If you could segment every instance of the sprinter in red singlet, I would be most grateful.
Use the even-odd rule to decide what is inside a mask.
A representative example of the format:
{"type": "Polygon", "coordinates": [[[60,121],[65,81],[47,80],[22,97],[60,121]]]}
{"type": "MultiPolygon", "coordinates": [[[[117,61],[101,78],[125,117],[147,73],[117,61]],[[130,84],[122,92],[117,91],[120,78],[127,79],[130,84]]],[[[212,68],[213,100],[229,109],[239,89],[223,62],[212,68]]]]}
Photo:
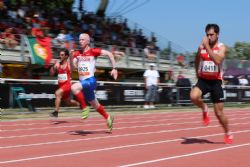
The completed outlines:
{"type": "MultiPolygon", "coordinates": [[[[71,85],[71,68],[69,60],[69,51],[66,49],[61,49],[60,52],[60,62],[55,63],[51,68],[50,70],[50,74],[53,75],[56,73],[57,73],[58,81],[58,88],[55,93],[56,98],[55,101],[55,111],[49,114],[53,117],[58,117],[58,113],[60,108],[61,100],[64,100],[67,105],[74,106],[80,106],[80,105],[76,100],[72,99],[70,99],[71,85]]],[[[85,101],[83,104],[81,102],[81,107],[84,108],[86,107],[85,101]]],[[[83,97],[81,98],[85,98],[83,96],[83,92],[78,95],[83,97]]]]}
{"type": "Polygon", "coordinates": [[[225,144],[231,144],[234,136],[230,132],[228,124],[228,120],[223,111],[224,105],[224,95],[222,87],[223,71],[222,65],[226,54],[226,46],[222,43],[218,41],[219,35],[219,26],[216,24],[208,24],[205,29],[206,35],[203,39],[201,45],[199,46],[197,54],[195,60],[195,68],[198,81],[192,89],[190,94],[190,98],[195,105],[202,109],[203,113],[203,121],[204,125],[208,125],[210,121],[207,104],[204,103],[201,97],[209,92],[214,106],[214,110],[215,114],[223,128],[225,133],[224,140],[225,144]]]}

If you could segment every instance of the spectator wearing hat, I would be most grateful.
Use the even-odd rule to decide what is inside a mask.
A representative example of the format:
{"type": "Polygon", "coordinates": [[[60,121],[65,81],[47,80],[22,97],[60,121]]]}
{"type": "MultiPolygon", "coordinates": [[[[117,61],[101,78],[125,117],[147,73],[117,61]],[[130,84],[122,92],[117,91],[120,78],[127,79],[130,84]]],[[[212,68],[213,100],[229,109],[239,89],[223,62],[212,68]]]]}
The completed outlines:
{"type": "Polygon", "coordinates": [[[156,100],[157,94],[157,89],[160,79],[159,81],[160,76],[158,71],[154,68],[156,68],[156,65],[154,63],[150,63],[149,65],[149,69],[146,70],[143,75],[145,83],[146,92],[145,99],[144,109],[151,109],[155,108],[154,104],[156,100]]]}

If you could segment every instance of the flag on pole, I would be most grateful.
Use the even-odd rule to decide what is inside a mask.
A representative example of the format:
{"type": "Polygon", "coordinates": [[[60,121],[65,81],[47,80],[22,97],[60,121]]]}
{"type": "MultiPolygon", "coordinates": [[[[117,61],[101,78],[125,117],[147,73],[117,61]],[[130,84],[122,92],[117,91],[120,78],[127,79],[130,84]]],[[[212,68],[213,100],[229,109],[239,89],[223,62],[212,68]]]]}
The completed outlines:
{"type": "Polygon", "coordinates": [[[51,38],[49,37],[37,38],[33,37],[29,37],[27,38],[29,49],[31,54],[31,58],[32,64],[38,64],[48,66],[52,58],[51,43],[51,38]]]}

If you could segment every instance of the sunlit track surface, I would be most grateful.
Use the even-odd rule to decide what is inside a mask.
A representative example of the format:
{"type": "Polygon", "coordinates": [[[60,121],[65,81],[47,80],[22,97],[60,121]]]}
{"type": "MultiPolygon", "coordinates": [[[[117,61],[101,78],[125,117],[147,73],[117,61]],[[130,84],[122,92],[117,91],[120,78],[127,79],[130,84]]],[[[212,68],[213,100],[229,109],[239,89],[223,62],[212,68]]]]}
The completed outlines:
{"type": "Polygon", "coordinates": [[[119,114],[115,115],[114,129],[112,134],[108,133],[105,120],[99,116],[93,116],[86,120],[81,120],[75,117],[61,118],[54,120],[50,119],[34,120],[30,119],[24,120],[1,122],[0,143],[0,162],[1,166],[58,166],[95,166],[187,166],[193,164],[200,166],[211,166],[218,162],[220,167],[238,165],[240,161],[243,166],[250,166],[247,156],[250,152],[250,109],[227,109],[225,112],[229,120],[231,129],[235,137],[233,145],[228,145],[223,143],[223,131],[212,111],[210,112],[211,118],[211,122],[209,126],[203,126],[201,119],[201,112],[194,111],[172,112],[151,112],[131,114],[133,113],[119,114]],[[217,161],[213,161],[214,157],[217,161]],[[244,154],[240,153],[243,150],[244,154]]]}

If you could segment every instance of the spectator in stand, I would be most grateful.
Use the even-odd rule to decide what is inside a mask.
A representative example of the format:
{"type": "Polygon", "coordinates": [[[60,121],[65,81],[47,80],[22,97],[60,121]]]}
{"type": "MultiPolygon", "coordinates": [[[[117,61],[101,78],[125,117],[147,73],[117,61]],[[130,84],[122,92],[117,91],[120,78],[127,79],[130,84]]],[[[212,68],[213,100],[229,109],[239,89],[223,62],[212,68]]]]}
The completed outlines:
{"type": "Polygon", "coordinates": [[[186,77],[183,75],[183,71],[179,71],[179,73],[177,77],[177,79],[184,79],[186,77]]]}
{"type": "Polygon", "coordinates": [[[148,44],[144,50],[145,55],[147,56],[149,60],[154,60],[155,59],[157,55],[156,54],[157,51],[154,44],[152,42],[148,44]]]}
{"type": "Polygon", "coordinates": [[[31,17],[26,16],[24,19],[24,24],[23,22],[25,29],[26,27],[25,34],[28,35],[32,35],[32,30],[33,24],[32,26],[32,21],[31,17]]]}
{"type": "Polygon", "coordinates": [[[174,83],[175,82],[174,79],[173,72],[171,69],[169,72],[168,70],[165,74],[165,83],[174,83]]]}
{"type": "Polygon", "coordinates": [[[0,0],[0,10],[2,10],[6,8],[5,4],[4,4],[3,0],[0,0]]]}
{"type": "Polygon", "coordinates": [[[31,31],[31,35],[35,37],[41,38],[45,37],[43,32],[41,28],[32,28],[31,31]]]}
{"type": "Polygon", "coordinates": [[[157,39],[155,36],[154,32],[151,32],[151,42],[155,45],[156,45],[157,39]]]}
{"type": "Polygon", "coordinates": [[[67,33],[65,29],[62,29],[58,35],[56,36],[55,40],[55,44],[59,46],[60,48],[64,48],[65,46],[66,39],[66,35],[67,33]]]}
{"type": "Polygon", "coordinates": [[[42,26],[44,23],[41,22],[39,18],[39,15],[38,14],[34,14],[34,15],[31,21],[32,23],[32,27],[31,32],[32,36],[36,37],[41,38],[45,37],[44,31],[42,30],[44,30],[42,26]]]}
{"type": "Polygon", "coordinates": [[[157,91],[158,85],[160,81],[160,77],[159,72],[155,69],[156,65],[154,63],[150,63],[152,64],[149,64],[149,69],[146,70],[143,75],[145,83],[146,93],[145,98],[145,102],[144,109],[148,109],[151,108],[151,109],[155,108],[154,104],[156,100],[157,95],[157,91]]]}
{"type": "Polygon", "coordinates": [[[11,49],[15,48],[18,44],[18,40],[17,42],[14,32],[13,34],[13,28],[11,27],[7,28],[5,30],[1,35],[1,43],[7,48],[11,48],[11,49]]]}
{"type": "Polygon", "coordinates": [[[165,73],[165,83],[169,85],[166,87],[168,88],[164,89],[165,98],[169,101],[169,104],[167,105],[171,106],[171,102],[172,104],[174,99],[173,92],[173,90],[171,86],[174,85],[175,82],[174,77],[173,71],[171,69],[165,73]]]}
{"type": "Polygon", "coordinates": [[[75,49],[76,49],[76,46],[73,35],[72,36],[73,32],[71,31],[69,31],[66,35],[65,40],[66,38],[65,44],[65,48],[70,49],[68,50],[75,49]]]}

